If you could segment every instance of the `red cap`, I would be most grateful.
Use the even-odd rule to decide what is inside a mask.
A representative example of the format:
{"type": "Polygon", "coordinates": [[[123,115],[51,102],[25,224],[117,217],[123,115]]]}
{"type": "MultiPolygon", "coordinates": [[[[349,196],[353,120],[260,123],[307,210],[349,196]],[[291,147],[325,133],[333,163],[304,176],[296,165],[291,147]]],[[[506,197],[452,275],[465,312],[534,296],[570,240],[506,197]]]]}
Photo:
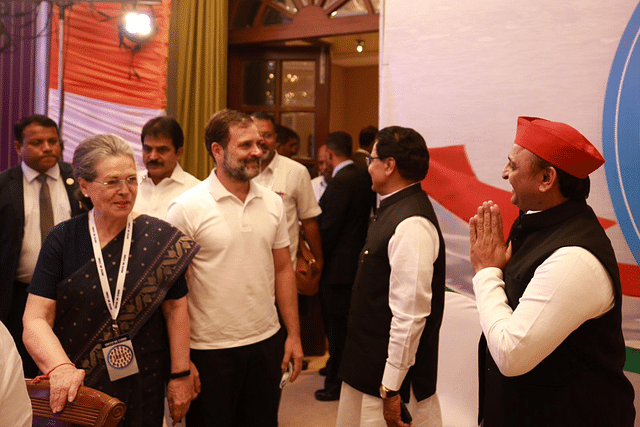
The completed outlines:
{"type": "Polygon", "coordinates": [[[515,144],[527,149],[544,160],[570,174],[579,178],[585,178],[603,164],[605,160],[595,147],[580,133],[572,127],[566,124],[533,117],[518,117],[518,123],[515,144]]]}

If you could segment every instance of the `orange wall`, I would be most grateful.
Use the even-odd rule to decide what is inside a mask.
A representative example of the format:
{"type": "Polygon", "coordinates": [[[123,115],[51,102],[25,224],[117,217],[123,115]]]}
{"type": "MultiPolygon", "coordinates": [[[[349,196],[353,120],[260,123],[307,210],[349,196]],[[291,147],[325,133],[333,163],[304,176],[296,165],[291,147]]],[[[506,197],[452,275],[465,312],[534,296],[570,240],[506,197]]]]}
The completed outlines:
{"type": "Polygon", "coordinates": [[[377,126],[378,122],[378,66],[344,67],[332,65],[331,69],[330,116],[330,132],[341,130],[349,133],[354,141],[354,150],[358,148],[357,138],[360,131],[363,127],[371,125],[377,126]]]}

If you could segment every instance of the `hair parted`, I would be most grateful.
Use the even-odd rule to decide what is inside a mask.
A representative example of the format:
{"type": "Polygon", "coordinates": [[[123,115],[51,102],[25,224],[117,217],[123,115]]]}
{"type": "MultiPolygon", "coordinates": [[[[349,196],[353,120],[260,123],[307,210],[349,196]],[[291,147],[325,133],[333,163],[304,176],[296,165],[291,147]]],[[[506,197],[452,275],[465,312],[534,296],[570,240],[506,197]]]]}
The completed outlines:
{"type": "MultiPolygon", "coordinates": [[[[89,182],[93,182],[97,177],[97,172],[96,170],[98,163],[107,158],[121,156],[128,156],[135,162],[135,156],[132,147],[122,138],[113,134],[98,134],[87,138],[80,143],[76,148],[74,152],[72,163],[76,180],[82,178],[89,182]]],[[[83,206],[88,206],[89,210],[93,206],[90,199],[78,192],[77,198],[82,202],[83,206]]]]}

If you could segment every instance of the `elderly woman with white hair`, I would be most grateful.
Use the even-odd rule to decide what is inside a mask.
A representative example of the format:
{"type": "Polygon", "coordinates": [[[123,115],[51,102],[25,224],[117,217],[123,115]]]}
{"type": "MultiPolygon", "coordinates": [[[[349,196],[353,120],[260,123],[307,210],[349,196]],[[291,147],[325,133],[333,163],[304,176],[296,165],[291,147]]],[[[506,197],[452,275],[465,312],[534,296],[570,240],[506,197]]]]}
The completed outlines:
{"type": "Polygon", "coordinates": [[[126,141],[114,135],[96,135],[81,142],[73,155],[74,173],[80,188],[79,200],[90,210],[56,226],[49,234],[43,244],[31,283],[24,318],[24,343],[41,370],[51,380],[51,407],[54,412],[62,410],[66,402],[74,400],[79,386],[83,383],[120,399],[127,404],[124,426],[161,426],[163,417],[165,384],[171,413],[175,422],[183,418],[195,393],[190,371],[189,348],[189,319],[187,309],[187,288],[184,272],[200,247],[167,223],[154,217],[132,213],[138,186],[133,150],[126,141]]]}

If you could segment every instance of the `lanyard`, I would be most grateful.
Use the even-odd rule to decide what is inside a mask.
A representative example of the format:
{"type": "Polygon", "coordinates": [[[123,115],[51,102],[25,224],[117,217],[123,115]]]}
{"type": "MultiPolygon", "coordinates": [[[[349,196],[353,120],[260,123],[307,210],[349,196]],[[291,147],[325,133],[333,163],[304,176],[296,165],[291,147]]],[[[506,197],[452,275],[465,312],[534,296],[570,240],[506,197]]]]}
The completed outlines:
{"type": "Polygon", "coordinates": [[[117,318],[121,305],[125,278],[127,269],[132,238],[132,227],[133,221],[131,212],[128,216],[122,253],[116,285],[115,299],[112,296],[105,267],[98,233],[95,222],[95,208],[89,214],[89,225],[94,255],[101,285],[104,298],[112,318],[114,333],[118,334],[117,318]]]}

